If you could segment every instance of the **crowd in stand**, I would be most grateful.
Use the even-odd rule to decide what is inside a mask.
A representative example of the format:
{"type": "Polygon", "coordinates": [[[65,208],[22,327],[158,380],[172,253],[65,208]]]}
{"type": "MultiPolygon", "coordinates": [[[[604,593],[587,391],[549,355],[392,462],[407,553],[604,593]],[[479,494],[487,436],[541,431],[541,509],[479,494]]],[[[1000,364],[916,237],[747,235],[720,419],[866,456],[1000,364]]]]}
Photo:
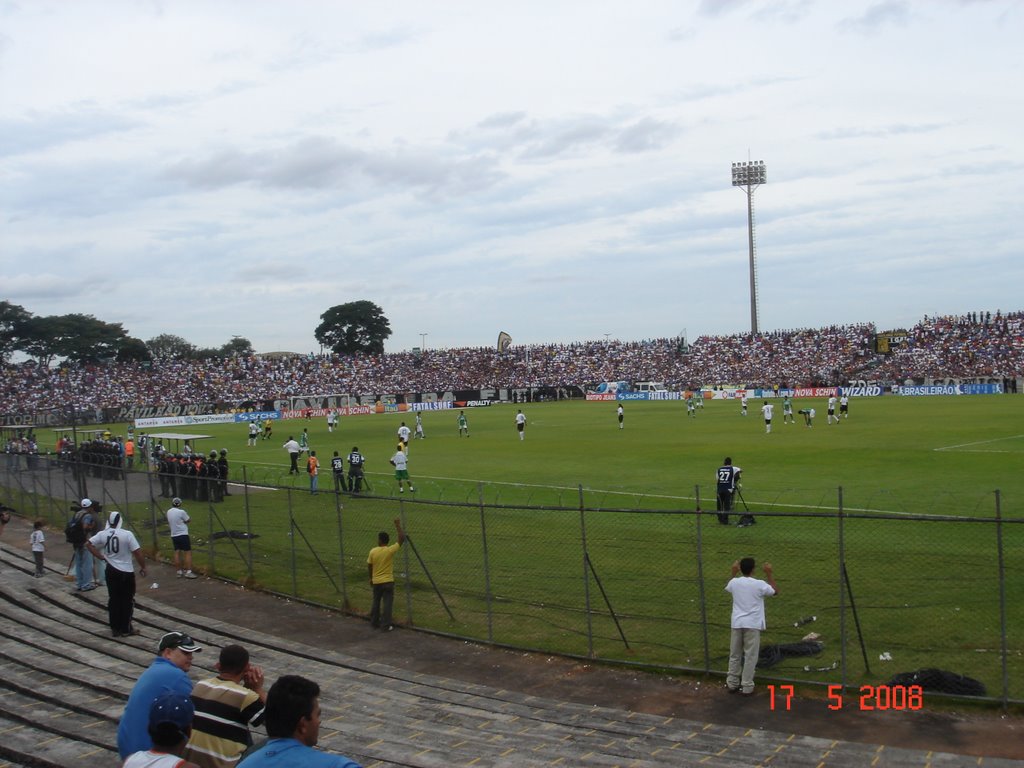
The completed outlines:
{"type": "Polygon", "coordinates": [[[967,315],[926,318],[910,329],[906,345],[899,348],[872,372],[874,377],[900,381],[920,377],[943,378],[949,377],[958,378],[992,377],[1018,378],[1024,375],[1024,312],[1000,313],[971,313],[967,315]]]}
{"type": "Polygon", "coordinates": [[[31,363],[0,367],[0,413],[36,411],[49,408],[92,408],[175,405],[209,402],[256,402],[301,395],[394,393],[536,386],[592,386],[605,381],[657,381],[672,389],[722,385],[748,386],[814,386],[861,378],[898,381],[920,377],[1018,377],[1024,375],[1024,312],[926,318],[909,331],[908,342],[882,363],[874,351],[875,328],[871,323],[723,336],[701,336],[686,348],[680,339],[664,338],[634,342],[604,341],[514,347],[503,353],[489,347],[445,349],[362,356],[241,357],[205,360],[160,359],[146,364],[77,365],[43,369],[31,363]]]}

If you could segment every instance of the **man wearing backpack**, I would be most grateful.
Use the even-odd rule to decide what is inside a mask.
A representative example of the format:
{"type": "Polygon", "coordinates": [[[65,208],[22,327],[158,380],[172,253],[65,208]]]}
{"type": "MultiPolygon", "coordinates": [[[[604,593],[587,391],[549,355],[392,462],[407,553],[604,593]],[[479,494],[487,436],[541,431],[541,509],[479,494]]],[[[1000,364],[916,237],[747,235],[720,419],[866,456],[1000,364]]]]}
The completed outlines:
{"type": "Polygon", "coordinates": [[[74,513],[65,530],[66,541],[74,547],[74,560],[76,587],[78,591],[89,591],[96,588],[97,584],[93,577],[93,556],[85,545],[86,540],[96,532],[97,524],[96,515],[99,505],[84,497],[79,504],[71,506],[74,513]]]}

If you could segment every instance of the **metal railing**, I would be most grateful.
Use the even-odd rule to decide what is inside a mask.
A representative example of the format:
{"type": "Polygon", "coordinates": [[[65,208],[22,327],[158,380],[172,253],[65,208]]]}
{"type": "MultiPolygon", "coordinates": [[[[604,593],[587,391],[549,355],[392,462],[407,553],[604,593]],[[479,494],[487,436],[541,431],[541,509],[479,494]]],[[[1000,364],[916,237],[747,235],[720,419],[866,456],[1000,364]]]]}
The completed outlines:
{"type": "MultiPolygon", "coordinates": [[[[479,486],[476,500],[443,501],[367,494],[355,496],[326,487],[314,496],[308,490],[250,483],[242,473],[223,502],[187,500],[196,571],[358,615],[368,614],[371,596],[365,560],[381,529],[393,533],[392,518],[400,518],[410,538],[395,559],[395,622],[436,633],[510,647],[651,668],[721,674],[727,668],[731,601],[724,589],[733,561],[750,554],[773,563],[781,594],[768,602],[759,679],[850,687],[884,685],[898,673],[939,668],[984,685],[982,698],[1007,704],[1024,702],[1024,518],[1004,518],[999,491],[989,496],[990,511],[975,503],[973,516],[899,514],[846,510],[842,488],[823,496],[822,509],[750,508],[757,524],[744,528],[719,524],[715,514],[686,509],[611,508],[590,502],[599,496],[577,489],[575,506],[485,504],[486,488],[479,486]]],[[[41,457],[33,467],[0,465],[0,483],[19,512],[63,527],[85,481],[94,501],[121,512],[153,556],[170,557],[171,545],[165,515],[169,504],[156,474],[66,465],[41,457]]],[[[710,494],[696,486],[696,499],[710,494]]]]}

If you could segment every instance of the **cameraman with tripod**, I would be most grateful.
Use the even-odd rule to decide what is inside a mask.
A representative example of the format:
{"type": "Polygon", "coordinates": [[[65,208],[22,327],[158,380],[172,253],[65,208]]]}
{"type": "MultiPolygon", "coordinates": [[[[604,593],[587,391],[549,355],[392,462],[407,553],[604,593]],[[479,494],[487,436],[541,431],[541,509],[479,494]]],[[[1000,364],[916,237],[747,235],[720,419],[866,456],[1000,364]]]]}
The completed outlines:
{"type": "Polygon", "coordinates": [[[739,483],[742,469],[733,465],[731,457],[725,457],[723,464],[716,472],[718,521],[725,526],[729,524],[729,512],[733,509],[734,497],[738,495],[746,511],[739,520],[738,527],[748,527],[756,522],[751,514],[741,492],[739,483]]]}

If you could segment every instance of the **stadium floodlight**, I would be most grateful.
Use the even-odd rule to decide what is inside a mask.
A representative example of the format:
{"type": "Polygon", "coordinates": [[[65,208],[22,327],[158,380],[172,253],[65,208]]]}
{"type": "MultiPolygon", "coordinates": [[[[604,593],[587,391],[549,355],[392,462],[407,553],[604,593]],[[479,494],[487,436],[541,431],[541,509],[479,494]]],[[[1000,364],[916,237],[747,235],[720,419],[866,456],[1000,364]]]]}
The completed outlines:
{"type": "Polygon", "coordinates": [[[429,332],[422,332],[418,334],[421,336],[421,351],[425,351],[425,339],[429,334],[429,332]]]}
{"type": "Polygon", "coordinates": [[[753,194],[757,187],[766,183],[766,170],[764,161],[732,162],[732,186],[741,188],[747,196],[748,206],[748,229],[750,286],[751,322],[751,331],[754,335],[758,334],[757,285],[756,270],[755,237],[753,210],[753,194]]]}

